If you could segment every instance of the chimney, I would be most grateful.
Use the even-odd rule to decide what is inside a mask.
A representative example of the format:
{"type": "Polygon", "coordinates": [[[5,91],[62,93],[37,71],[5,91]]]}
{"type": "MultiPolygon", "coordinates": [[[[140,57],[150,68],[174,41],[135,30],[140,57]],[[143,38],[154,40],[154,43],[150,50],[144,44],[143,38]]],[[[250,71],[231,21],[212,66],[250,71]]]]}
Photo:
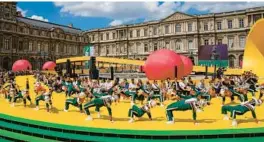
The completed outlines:
{"type": "Polygon", "coordinates": [[[73,28],[73,24],[71,22],[68,26],[68,27],[73,28]]]}
{"type": "Polygon", "coordinates": [[[17,11],[17,13],[16,13],[18,17],[23,17],[22,13],[20,12],[22,11],[17,11]]]}

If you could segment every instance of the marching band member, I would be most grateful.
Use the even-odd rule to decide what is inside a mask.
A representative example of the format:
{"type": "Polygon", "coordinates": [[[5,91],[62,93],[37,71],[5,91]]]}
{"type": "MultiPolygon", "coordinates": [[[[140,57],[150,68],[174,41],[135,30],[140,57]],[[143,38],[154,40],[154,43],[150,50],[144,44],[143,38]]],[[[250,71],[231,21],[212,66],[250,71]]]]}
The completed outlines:
{"type": "Polygon", "coordinates": [[[150,120],[152,120],[150,109],[156,106],[156,102],[152,100],[148,102],[148,103],[141,107],[141,108],[135,105],[132,106],[129,110],[128,115],[130,118],[129,123],[133,123],[134,121],[134,117],[142,117],[146,112],[150,120]]]}
{"type": "Polygon", "coordinates": [[[239,105],[234,106],[226,105],[222,106],[222,110],[221,108],[222,114],[224,114],[224,120],[229,120],[229,117],[227,116],[227,112],[230,112],[230,116],[232,119],[232,126],[237,126],[236,115],[242,115],[249,111],[251,111],[252,115],[256,122],[257,124],[258,122],[258,120],[256,116],[255,109],[256,106],[260,106],[262,104],[262,100],[253,98],[251,101],[249,101],[242,103],[239,105]]]}
{"type": "Polygon", "coordinates": [[[113,122],[112,115],[112,111],[111,106],[112,102],[116,101],[117,100],[117,96],[108,96],[110,97],[102,98],[96,98],[93,100],[85,104],[84,103],[84,107],[85,113],[86,113],[88,117],[87,116],[86,120],[92,120],[92,118],[90,114],[89,108],[94,107],[95,107],[95,111],[98,112],[98,118],[100,118],[100,108],[104,106],[107,108],[109,116],[111,122],[113,122]]]}
{"type": "Polygon", "coordinates": [[[167,120],[168,120],[167,124],[172,124],[174,123],[173,112],[174,111],[183,111],[192,110],[193,114],[193,119],[196,126],[198,124],[196,120],[196,112],[200,112],[201,110],[206,104],[205,102],[198,100],[201,98],[197,97],[199,98],[193,98],[185,100],[181,100],[177,102],[171,103],[171,104],[167,106],[166,111],[167,120]]]}

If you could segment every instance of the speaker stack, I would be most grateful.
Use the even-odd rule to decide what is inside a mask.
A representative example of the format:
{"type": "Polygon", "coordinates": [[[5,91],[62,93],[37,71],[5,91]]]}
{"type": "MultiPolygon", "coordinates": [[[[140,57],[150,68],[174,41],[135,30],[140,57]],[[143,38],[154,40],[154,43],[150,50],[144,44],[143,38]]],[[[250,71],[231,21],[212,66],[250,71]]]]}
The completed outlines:
{"type": "Polygon", "coordinates": [[[111,66],[110,69],[111,80],[114,80],[114,67],[111,66]]]}
{"type": "Polygon", "coordinates": [[[90,57],[89,66],[89,78],[92,79],[98,79],[99,77],[99,72],[96,67],[96,57],[90,57]]]}
{"type": "Polygon", "coordinates": [[[66,73],[68,76],[72,76],[72,74],[71,63],[69,59],[67,59],[66,66],[66,73]]]}

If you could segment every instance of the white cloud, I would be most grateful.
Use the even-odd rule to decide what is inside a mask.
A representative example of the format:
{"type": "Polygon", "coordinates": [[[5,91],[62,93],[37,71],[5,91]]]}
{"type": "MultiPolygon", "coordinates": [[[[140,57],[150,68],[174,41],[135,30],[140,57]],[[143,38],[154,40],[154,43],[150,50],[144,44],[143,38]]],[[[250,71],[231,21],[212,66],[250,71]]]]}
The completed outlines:
{"type": "Polygon", "coordinates": [[[145,21],[162,19],[168,16],[176,11],[187,12],[191,9],[195,9],[199,11],[216,13],[214,12],[220,12],[237,10],[254,7],[264,6],[264,2],[187,2],[183,3],[177,2],[164,2],[160,6],[158,2],[55,2],[55,6],[60,7],[61,14],[69,14],[74,16],[89,17],[102,17],[114,20],[110,22],[109,25],[118,25],[137,20],[138,19],[145,19],[145,21]]]}
{"type": "Polygon", "coordinates": [[[248,8],[264,6],[264,2],[186,2],[181,6],[179,10],[185,12],[191,9],[191,8],[195,9],[199,11],[206,11],[214,13],[221,12],[225,12],[237,10],[242,10],[248,8]]]}
{"type": "Polygon", "coordinates": [[[19,7],[17,7],[17,11],[20,11],[23,17],[25,17],[28,10],[24,10],[19,7]]]}
{"type": "Polygon", "coordinates": [[[101,17],[113,19],[114,20],[110,23],[111,25],[116,24],[125,23],[123,22],[132,21],[137,19],[141,19],[153,20],[163,18],[168,15],[173,13],[180,5],[180,3],[170,2],[165,2],[158,6],[158,2],[74,2],[76,3],[70,2],[55,2],[55,6],[60,7],[61,7],[60,12],[64,14],[70,14],[74,16],[91,17],[101,17]]]}
{"type": "Polygon", "coordinates": [[[121,20],[114,20],[108,24],[111,26],[115,26],[124,24],[123,23],[123,21],[121,20]]]}
{"type": "Polygon", "coordinates": [[[48,19],[45,19],[44,17],[36,15],[33,15],[30,17],[29,18],[42,21],[48,22],[48,19]]]}

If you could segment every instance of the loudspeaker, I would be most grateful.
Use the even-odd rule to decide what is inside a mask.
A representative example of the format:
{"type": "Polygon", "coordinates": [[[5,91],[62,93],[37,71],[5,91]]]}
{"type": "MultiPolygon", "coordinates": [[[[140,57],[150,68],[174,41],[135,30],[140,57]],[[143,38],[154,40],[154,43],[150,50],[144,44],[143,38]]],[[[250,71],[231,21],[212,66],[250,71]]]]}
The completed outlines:
{"type": "Polygon", "coordinates": [[[178,73],[177,66],[175,66],[175,78],[177,78],[177,73],[178,75],[177,71],[178,73]]]}
{"type": "Polygon", "coordinates": [[[67,58],[66,67],[66,74],[69,74],[71,77],[72,72],[70,60],[68,59],[67,58]]]}
{"type": "Polygon", "coordinates": [[[111,79],[109,80],[114,80],[114,69],[111,65],[110,70],[111,79]]]}

